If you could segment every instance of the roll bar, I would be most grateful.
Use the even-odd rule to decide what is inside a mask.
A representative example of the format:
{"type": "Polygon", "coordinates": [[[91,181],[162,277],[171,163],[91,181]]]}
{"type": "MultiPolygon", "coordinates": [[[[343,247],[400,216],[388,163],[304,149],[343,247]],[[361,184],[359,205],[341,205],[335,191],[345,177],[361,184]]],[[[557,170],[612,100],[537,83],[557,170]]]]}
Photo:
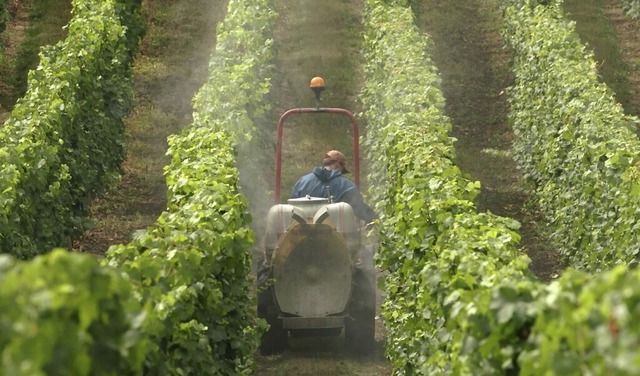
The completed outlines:
{"type": "MultiPolygon", "coordinates": [[[[318,107],[314,108],[297,108],[286,111],[280,118],[278,123],[277,134],[276,164],[275,179],[275,193],[274,200],[277,205],[280,201],[281,187],[282,150],[283,127],[286,119],[295,114],[312,114],[325,113],[336,114],[348,117],[351,121],[353,136],[353,167],[354,181],[357,187],[360,187],[359,149],[359,139],[357,123],[354,115],[348,110],[340,108],[322,108],[318,107]]],[[[312,90],[316,93],[316,103],[319,105],[319,91],[312,86],[312,90]]]]}

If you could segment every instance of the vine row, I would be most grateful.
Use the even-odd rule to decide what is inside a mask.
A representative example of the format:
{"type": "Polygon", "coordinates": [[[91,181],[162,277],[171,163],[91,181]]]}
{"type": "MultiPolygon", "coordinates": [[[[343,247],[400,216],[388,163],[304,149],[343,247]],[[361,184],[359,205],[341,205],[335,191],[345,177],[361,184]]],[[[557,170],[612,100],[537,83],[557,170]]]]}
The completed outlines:
{"type": "Polygon", "coordinates": [[[2,355],[0,362],[0,374],[21,376],[36,375],[62,376],[67,375],[128,375],[139,374],[142,357],[148,344],[141,325],[147,315],[142,306],[134,299],[132,286],[129,280],[118,271],[100,266],[93,256],[56,249],[46,255],[40,255],[29,261],[19,261],[8,255],[0,255],[0,351],[2,355]]]}
{"type": "Polygon", "coordinates": [[[368,0],[365,9],[365,84],[362,95],[368,125],[366,145],[373,171],[382,171],[371,175],[373,200],[382,214],[381,246],[378,255],[377,265],[387,271],[384,288],[386,296],[383,309],[388,336],[387,351],[397,374],[496,374],[515,369],[515,359],[524,345],[521,333],[528,330],[533,319],[527,308],[535,299],[538,284],[528,268],[529,259],[518,251],[517,244],[520,238],[516,221],[486,213],[477,213],[474,201],[479,192],[479,184],[468,179],[455,165],[454,139],[449,136],[451,124],[443,113],[444,99],[440,90],[440,78],[433,63],[426,54],[428,40],[421,36],[413,22],[413,15],[404,2],[368,0]]]}
{"type": "Polygon", "coordinates": [[[397,375],[434,374],[486,375],[505,374],[537,375],[542,374],[633,374],[637,368],[637,338],[640,328],[632,319],[640,309],[640,293],[635,289],[640,273],[623,265],[603,273],[591,275],[584,271],[569,269],[557,280],[547,285],[540,283],[528,270],[528,258],[517,250],[518,237],[516,221],[476,211],[473,201],[478,192],[478,184],[467,179],[454,165],[453,141],[448,135],[451,126],[443,113],[443,101],[437,72],[427,52],[430,47],[427,36],[419,35],[406,1],[368,0],[365,5],[365,36],[366,82],[362,94],[368,125],[367,149],[372,165],[372,194],[381,214],[381,245],[377,260],[378,266],[387,271],[384,283],[386,299],[382,307],[388,334],[387,353],[397,375]]]}
{"type": "Polygon", "coordinates": [[[251,100],[265,101],[249,88],[260,87],[263,96],[268,92],[268,80],[260,69],[271,59],[271,38],[276,16],[268,0],[230,0],[227,15],[217,34],[218,44],[210,62],[210,83],[197,93],[194,123],[181,134],[169,138],[171,163],[165,169],[168,188],[168,208],[151,227],[137,233],[129,244],[112,246],[104,259],[99,262],[89,255],[57,250],[24,262],[8,256],[0,257],[0,346],[3,354],[0,373],[22,375],[55,375],[142,374],[165,375],[185,374],[214,375],[251,374],[253,369],[253,358],[264,324],[255,317],[255,304],[246,292],[251,288],[249,247],[253,240],[246,198],[239,192],[236,146],[246,129],[235,126],[249,123],[256,111],[244,93],[253,93],[251,100]],[[233,83],[246,89],[221,101],[215,82],[233,83]]]}
{"type": "Polygon", "coordinates": [[[78,0],[73,3],[74,16],[69,24],[67,38],[55,45],[42,48],[39,67],[29,73],[27,92],[18,102],[0,131],[0,208],[0,252],[27,259],[58,246],[69,245],[69,239],[86,229],[89,201],[100,194],[116,180],[125,154],[123,118],[133,106],[133,89],[131,77],[131,64],[136,53],[139,39],[144,31],[140,11],[140,1],[116,1],[78,0]]]}
{"type": "Polygon", "coordinates": [[[251,253],[248,249],[254,240],[247,200],[240,190],[236,146],[254,132],[253,119],[261,114],[261,106],[270,88],[265,69],[273,60],[272,37],[276,16],[269,0],[230,0],[225,20],[219,25],[216,37],[217,43],[209,65],[209,78],[194,98],[194,123],[180,135],[170,137],[168,154],[172,161],[165,171],[168,188],[168,210],[161,215],[156,225],[141,233],[129,244],[111,248],[107,255],[106,264],[127,272],[135,287],[140,303],[151,309],[144,327],[152,345],[144,360],[146,374],[162,375],[187,374],[210,375],[251,374],[254,364],[253,357],[265,325],[255,317],[255,303],[247,292],[251,289],[251,253]]]}
{"type": "Polygon", "coordinates": [[[572,24],[563,17],[560,2],[539,6],[538,1],[522,0],[506,0],[501,2],[504,15],[504,37],[514,51],[514,69],[517,83],[510,90],[511,109],[510,118],[513,125],[515,158],[526,177],[534,183],[539,205],[545,213],[550,229],[550,238],[572,266],[594,271],[605,270],[619,264],[637,264],[640,250],[640,154],[640,143],[636,134],[637,118],[624,114],[622,106],[616,102],[613,91],[599,81],[595,60],[578,38],[572,24]]]}

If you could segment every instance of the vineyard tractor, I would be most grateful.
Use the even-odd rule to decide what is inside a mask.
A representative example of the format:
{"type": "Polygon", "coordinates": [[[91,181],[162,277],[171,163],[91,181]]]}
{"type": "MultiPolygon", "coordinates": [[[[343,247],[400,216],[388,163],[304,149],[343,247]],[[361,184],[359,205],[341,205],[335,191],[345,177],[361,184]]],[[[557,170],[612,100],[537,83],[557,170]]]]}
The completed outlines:
{"type": "Polygon", "coordinates": [[[365,231],[349,204],[342,202],[332,202],[332,198],[312,197],[290,199],[285,203],[280,203],[283,124],[291,115],[330,113],[348,117],[351,121],[353,138],[353,166],[354,182],[359,186],[359,153],[357,124],[353,113],[341,108],[320,108],[320,96],[324,88],[324,79],[315,76],[310,82],[316,98],[316,108],[294,108],[283,113],[278,123],[275,182],[275,203],[267,214],[264,255],[264,260],[258,270],[258,315],[267,321],[270,327],[262,337],[260,349],[262,354],[271,354],[284,351],[288,347],[289,337],[339,335],[344,334],[347,349],[366,354],[373,348],[375,329],[376,291],[373,247],[366,245],[365,231]]]}

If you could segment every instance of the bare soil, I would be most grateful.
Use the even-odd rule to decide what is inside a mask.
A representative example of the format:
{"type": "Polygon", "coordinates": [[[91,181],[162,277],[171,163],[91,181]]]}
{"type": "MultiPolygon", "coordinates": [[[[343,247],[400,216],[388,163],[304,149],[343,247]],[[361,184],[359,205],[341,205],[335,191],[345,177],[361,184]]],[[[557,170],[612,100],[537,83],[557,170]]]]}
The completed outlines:
{"type": "Polygon", "coordinates": [[[95,227],[73,243],[73,248],[77,251],[103,255],[111,245],[128,243],[133,233],[152,225],[166,208],[166,185],[162,169],[169,162],[165,155],[167,148],[167,137],[178,132],[192,122],[191,100],[196,92],[205,82],[210,55],[215,43],[216,26],[226,13],[227,1],[184,0],[179,2],[168,0],[143,2],[147,25],[147,33],[141,43],[140,51],[134,67],[136,87],[137,105],[126,120],[128,156],[123,165],[123,175],[118,185],[105,196],[95,200],[91,209],[95,227]]]}
{"type": "Polygon", "coordinates": [[[442,77],[442,88],[446,101],[445,111],[453,125],[452,135],[458,139],[456,145],[457,165],[473,179],[480,181],[482,189],[477,202],[478,210],[516,219],[521,223],[521,248],[531,259],[530,269],[544,282],[559,277],[563,268],[558,254],[548,246],[544,238],[544,228],[539,212],[530,196],[530,190],[510,155],[513,134],[508,122],[509,105],[505,91],[514,82],[509,67],[511,57],[500,35],[501,18],[495,1],[473,0],[462,2],[453,2],[445,0],[422,0],[414,3],[418,24],[422,31],[431,36],[434,43],[430,51],[442,77]]]}
{"type": "Polygon", "coordinates": [[[628,113],[640,117],[640,20],[631,18],[623,13],[622,8],[622,2],[619,0],[606,0],[604,11],[615,31],[616,39],[616,43],[621,53],[625,68],[625,76],[628,82],[629,95],[625,109],[628,113]]]}
{"type": "MultiPolygon", "coordinates": [[[[356,99],[362,83],[362,75],[360,71],[360,30],[362,5],[361,1],[351,2],[336,0],[324,0],[320,8],[314,0],[295,1],[275,0],[279,17],[274,37],[276,52],[276,71],[272,83],[273,123],[265,125],[275,131],[279,116],[288,109],[300,107],[316,107],[315,99],[309,87],[310,80],[315,76],[323,76],[327,87],[322,96],[321,107],[343,107],[356,114],[360,109],[356,99]]],[[[393,370],[384,356],[385,332],[382,318],[379,314],[376,319],[376,345],[374,351],[364,356],[353,356],[345,347],[344,336],[296,338],[290,337],[288,350],[277,356],[256,356],[258,375],[390,375],[393,370]]],[[[298,177],[320,164],[325,152],[332,149],[340,149],[351,161],[353,154],[350,121],[335,115],[306,115],[292,118],[285,123],[283,156],[283,197],[287,196],[298,177]]],[[[359,134],[365,133],[365,124],[359,124],[359,134]]],[[[365,173],[361,173],[361,180],[365,181],[365,173]]],[[[378,293],[378,302],[382,302],[382,296],[378,293]]],[[[272,166],[265,166],[270,172],[272,166]]],[[[272,175],[266,181],[273,181],[272,175]]]]}
{"type": "Polygon", "coordinates": [[[627,16],[622,9],[623,5],[621,0],[565,0],[563,4],[566,16],[576,22],[575,27],[581,39],[587,46],[588,50],[592,51],[597,64],[601,81],[607,84],[615,93],[617,101],[621,104],[627,113],[637,116],[640,112],[640,44],[638,46],[640,21],[627,16]]]}
{"type": "Polygon", "coordinates": [[[53,45],[65,37],[67,32],[64,26],[68,23],[71,16],[71,0],[8,0],[10,20],[5,31],[0,34],[0,124],[4,123],[18,98],[24,95],[26,91],[28,71],[34,69],[38,64],[40,47],[46,45],[53,45]]]}
{"type": "Polygon", "coordinates": [[[0,34],[0,76],[5,78],[0,80],[0,124],[4,123],[8,117],[13,106],[16,93],[11,79],[15,74],[13,63],[26,36],[29,25],[29,15],[32,0],[19,1],[15,0],[10,0],[8,9],[11,16],[11,20],[8,24],[4,32],[0,34]]]}

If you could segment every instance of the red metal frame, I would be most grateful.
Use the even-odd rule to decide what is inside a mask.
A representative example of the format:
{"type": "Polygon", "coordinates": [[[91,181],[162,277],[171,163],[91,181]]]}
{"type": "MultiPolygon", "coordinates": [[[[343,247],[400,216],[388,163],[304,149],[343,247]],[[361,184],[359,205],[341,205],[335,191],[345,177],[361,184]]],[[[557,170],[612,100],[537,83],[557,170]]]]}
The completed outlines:
{"type": "Polygon", "coordinates": [[[280,201],[281,185],[282,151],[283,128],[285,120],[292,115],[296,114],[315,113],[332,113],[346,116],[351,120],[353,135],[353,159],[354,157],[353,167],[354,183],[359,187],[359,177],[360,172],[359,163],[359,139],[357,123],[355,117],[350,111],[340,108],[295,108],[287,111],[282,115],[278,123],[277,134],[276,166],[275,177],[275,202],[277,205],[280,201]]]}

